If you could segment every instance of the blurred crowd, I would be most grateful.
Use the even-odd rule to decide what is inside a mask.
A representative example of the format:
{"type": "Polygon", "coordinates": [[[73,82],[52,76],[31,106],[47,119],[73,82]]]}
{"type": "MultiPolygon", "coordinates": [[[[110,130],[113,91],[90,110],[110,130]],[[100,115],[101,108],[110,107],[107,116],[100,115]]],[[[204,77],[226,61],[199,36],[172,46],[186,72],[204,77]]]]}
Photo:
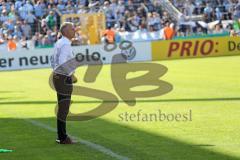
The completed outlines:
{"type": "MultiPolygon", "coordinates": [[[[0,44],[7,44],[9,50],[13,50],[18,47],[28,49],[32,47],[52,46],[60,36],[58,32],[60,24],[60,15],[67,14],[96,13],[103,12],[106,18],[106,25],[107,29],[102,34],[102,41],[111,43],[116,41],[120,41],[130,35],[132,39],[150,40],[161,39],[171,39],[175,37],[198,35],[217,34],[221,34],[226,33],[235,36],[239,35],[240,25],[240,0],[169,0],[182,14],[177,20],[172,17],[170,12],[161,6],[162,0],[31,0],[0,0],[0,44]],[[203,15],[202,21],[194,21],[192,17],[196,15],[203,15]]],[[[79,44],[87,44],[87,38],[78,34],[79,44]]]]}
{"type": "Polygon", "coordinates": [[[183,15],[183,17],[186,16],[191,19],[193,17],[197,15],[203,15],[202,21],[197,21],[199,22],[191,23],[192,22],[188,20],[188,24],[191,26],[189,30],[187,27],[182,27],[181,24],[187,24],[182,21],[185,21],[186,23],[186,19],[182,20],[179,17],[179,23],[178,21],[180,31],[182,30],[185,34],[192,33],[198,33],[211,34],[228,33],[232,36],[236,36],[239,34],[240,26],[240,0],[171,0],[171,2],[183,15]]]}

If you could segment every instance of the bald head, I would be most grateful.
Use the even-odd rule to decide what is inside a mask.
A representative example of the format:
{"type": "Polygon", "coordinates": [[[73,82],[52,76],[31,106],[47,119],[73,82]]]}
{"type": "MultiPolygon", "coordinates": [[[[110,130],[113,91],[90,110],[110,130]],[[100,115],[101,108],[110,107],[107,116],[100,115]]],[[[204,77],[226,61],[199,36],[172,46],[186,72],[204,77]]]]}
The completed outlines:
{"type": "Polygon", "coordinates": [[[69,27],[73,27],[73,24],[70,22],[64,22],[60,27],[60,32],[63,36],[64,35],[69,27]]]}
{"type": "Polygon", "coordinates": [[[69,22],[65,22],[61,25],[60,29],[60,33],[64,36],[71,40],[73,37],[74,39],[75,31],[73,23],[69,22]]]}

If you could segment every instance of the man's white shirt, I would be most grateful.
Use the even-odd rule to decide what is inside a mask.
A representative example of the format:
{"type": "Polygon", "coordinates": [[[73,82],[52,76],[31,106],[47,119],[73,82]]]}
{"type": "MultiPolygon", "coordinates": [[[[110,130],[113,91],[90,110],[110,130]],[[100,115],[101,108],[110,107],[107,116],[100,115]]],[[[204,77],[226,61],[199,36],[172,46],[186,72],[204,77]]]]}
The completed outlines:
{"type": "Polygon", "coordinates": [[[52,67],[55,73],[56,73],[69,76],[73,74],[74,70],[68,68],[67,62],[74,58],[74,57],[71,46],[71,41],[67,38],[63,36],[62,37],[62,38],[57,41],[54,47],[54,53],[51,58],[51,61],[52,67]]]}

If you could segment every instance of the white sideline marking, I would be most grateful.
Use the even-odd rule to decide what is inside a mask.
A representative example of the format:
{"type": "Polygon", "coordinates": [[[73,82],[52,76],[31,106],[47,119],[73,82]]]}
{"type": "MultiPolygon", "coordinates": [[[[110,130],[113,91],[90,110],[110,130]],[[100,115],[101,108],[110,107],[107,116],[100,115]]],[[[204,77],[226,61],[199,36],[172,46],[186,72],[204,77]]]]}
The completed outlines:
{"type": "MultiPolygon", "coordinates": [[[[93,149],[103,153],[117,159],[118,160],[131,160],[127,157],[125,157],[113,152],[113,151],[98,144],[93,143],[89,141],[79,138],[75,136],[70,135],[68,135],[74,139],[78,140],[79,142],[80,143],[85,145],[93,149]]],[[[48,131],[55,132],[56,132],[56,129],[40,122],[33,120],[27,119],[23,119],[26,121],[34,125],[48,130],[48,131]]]]}

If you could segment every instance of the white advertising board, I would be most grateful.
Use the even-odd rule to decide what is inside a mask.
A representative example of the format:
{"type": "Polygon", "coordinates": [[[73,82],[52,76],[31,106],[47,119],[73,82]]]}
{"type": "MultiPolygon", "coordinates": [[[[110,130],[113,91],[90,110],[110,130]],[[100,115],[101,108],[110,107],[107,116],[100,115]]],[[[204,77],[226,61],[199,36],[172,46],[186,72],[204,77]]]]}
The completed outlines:
{"type": "MultiPolygon", "coordinates": [[[[92,58],[96,59],[96,57],[102,60],[103,64],[107,64],[112,63],[112,57],[117,54],[121,54],[125,58],[127,62],[150,61],[152,60],[151,42],[137,42],[132,44],[126,43],[104,46],[106,45],[92,45],[73,47],[73,53],[84,60],[85,59],[87,60],[92,58]]],[[[47,68],[51,67],[51,62],[50,60],[53,53],[53,48],[49,48],[47,49],[34,49],[26,50],[24,49],[13,52],[4,52],[0,53],[0,71],[13,70],[35,69],[42,68],[47,68]]]]}

